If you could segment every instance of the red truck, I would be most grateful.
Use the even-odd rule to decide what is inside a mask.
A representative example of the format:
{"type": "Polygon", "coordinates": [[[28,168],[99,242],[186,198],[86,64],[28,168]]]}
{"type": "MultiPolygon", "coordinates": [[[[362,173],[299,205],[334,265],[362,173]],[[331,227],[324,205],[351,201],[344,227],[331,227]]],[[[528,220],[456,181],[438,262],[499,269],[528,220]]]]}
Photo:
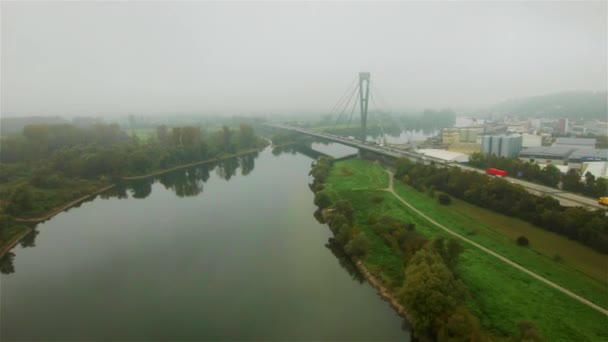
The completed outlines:
{"type": "Polygon", "coordinates": [[[494,168],[490,168],[486,169],[486,171],[487,174],[501,177],[505,177],[507,176],[507,172],[506,171],[494,168]]]}

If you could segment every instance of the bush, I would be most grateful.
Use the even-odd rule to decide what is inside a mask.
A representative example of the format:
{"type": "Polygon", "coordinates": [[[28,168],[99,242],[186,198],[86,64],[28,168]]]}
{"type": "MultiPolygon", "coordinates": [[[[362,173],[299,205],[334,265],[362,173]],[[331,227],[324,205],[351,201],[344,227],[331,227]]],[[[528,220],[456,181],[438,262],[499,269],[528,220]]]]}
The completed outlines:
{"type": "Polygon", "coordinates": [[[384,197],[376,195],[371,197],[371,202],[375,204],[379,204],[383,202],[384,198],[384,197]]]}
{"type": "Polygon", "coordinates": [[[323,209],[328,207],[331,206],[332,202],[331,197],[325,192],[324,191],[320,191],[315,194],[314,203],[316,205],[320,208],[323,209]]]}
{"type": "Polygon", "coordinates": [[[438,195],[438,202],[443,205],[449,205],[451,202],[451,197],[446,194],[442,193],[438,195]]]}
{"type": "Polygon", "coordinates": [[[363,256],[368,252],[369,248],[369,241],[367,237],[366,237],[364,233],[359,233],[345,246],[345,250],[349,255],[354,256],[363,256]]]}
{"type": "Polygon", "coordinates": [[[529,245],[529,241],[527,237],[523,236],[519,236],[517,239],[517,244],[521,246],[525,246],[529,245]]]}

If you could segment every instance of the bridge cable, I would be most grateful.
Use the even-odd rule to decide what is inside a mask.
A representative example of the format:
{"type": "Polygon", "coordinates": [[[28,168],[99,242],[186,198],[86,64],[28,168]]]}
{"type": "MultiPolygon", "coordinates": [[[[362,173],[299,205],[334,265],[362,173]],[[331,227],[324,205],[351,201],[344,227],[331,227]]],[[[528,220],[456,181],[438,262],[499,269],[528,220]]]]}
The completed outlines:
{"type": "Polygon", "coordinates": [[[353,96],[357,91],[359,88],[358,84],[352,91],[348,100],[345,104],[343,108],[334,125],[334,127],[337,126],[338,123],[340,119],[344,113],[347,107],[349,106],[353,96]]]}
{"type": "Polygon", "coordinates": [[[349,119],[347,126],[348,127],[350,127],[350,124],[352,120],[353,115],[355,108],[360,96],[360,91],[359,93],[358,91],[357,96],[353,104],[353,107],[352,107],[349,119]]]}
{"type": "Polygon", "coordinates": [[[331,115],[339,108],[340,108],[341,103],[346,99],[347,95],[351,92],[351,88],[354,86],[357,86],[357,77],[355,77],[349,84],[345,91],[338,101],[332,108],[330,112],[330,116],[331,115]]]}

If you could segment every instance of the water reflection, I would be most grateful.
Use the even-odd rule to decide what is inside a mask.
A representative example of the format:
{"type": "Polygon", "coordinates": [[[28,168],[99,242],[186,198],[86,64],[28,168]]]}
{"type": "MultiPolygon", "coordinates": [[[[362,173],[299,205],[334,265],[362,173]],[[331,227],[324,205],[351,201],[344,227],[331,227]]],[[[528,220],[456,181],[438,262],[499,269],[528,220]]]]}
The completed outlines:
{"type": "Polygon", "coordinates": [[[116,197],[121,198],[128,198],[127,192],[129,192],[133,198],[140,199],[146,198],[151,194],[153,185],[157,182],[161,184],[167,189],[172,191],[179,197],[188,197],[197,196],[203,193],[205,183],[210,179],[212,170],[215,170],[216,175],[220,178],[228,181],[237,175],[240,167],[242,177],[246,176],[252,172],[255,167],[255,160],[258,156],[257,152],[236,157],[223,159],[217,162],[207,163],[162,174],[155,177],[128,181],[123,184],[119,184],[113,189],[103,194],[102,198],[116,197]]]}
{"type": "MultiPolygon", "coordinates": [[[[204,187],[204,183],[208,181],[214,168],[218,177],[227,181],[236,176],[240,167],[242,176],[247,176],[255,169],[255,160],[258,156],[257,152],[191,167],[177,170],[156,176],[126,181],[120,181],[112,188],[98,195],[101,199],[108,199],[112,198],[125,199],[131,197],[135,199],[146,199],[152,192],[153,186],[157,181],[167,189],[173,191],[177,197],[188,197],[202,194],[204,187]]],[[[0,258],[0,273],[5,274],[15,273],[15,269],[13,264],[15,253],[8,252],[0,258]]],[[[24,248],[35,247],[35,239],[39,233],[34,223],[29,233],[20,240],[20,245],[24,248]]],[[[84,200],[71,208],[78,208],[84,203],[96,200],[96,195],[84,200]]]]}
{"type": "Polygon", "coordinates": [[[15,272],[14,264],[13,263],[15,255],[15,254],[11,252],[6,252],[5,255],[0,258],[0,273],[5,274],[10,274],[15,272]]]}

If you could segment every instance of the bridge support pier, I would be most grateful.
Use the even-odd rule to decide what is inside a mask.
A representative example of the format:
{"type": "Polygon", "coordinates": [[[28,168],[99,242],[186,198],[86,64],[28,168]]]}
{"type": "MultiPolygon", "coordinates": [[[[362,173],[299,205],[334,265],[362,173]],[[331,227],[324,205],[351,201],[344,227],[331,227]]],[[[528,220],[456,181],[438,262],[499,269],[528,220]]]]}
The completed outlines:
{"type": "Polygon", "coordinates": [[[359,72],[359,94],[360,102],[361,124],[362,129],[361,132],[362,136],[361,140],[363,143],[366,141],[367,131],[367,119],[369,99],[370,85],[370,72],[359,72]]]}

